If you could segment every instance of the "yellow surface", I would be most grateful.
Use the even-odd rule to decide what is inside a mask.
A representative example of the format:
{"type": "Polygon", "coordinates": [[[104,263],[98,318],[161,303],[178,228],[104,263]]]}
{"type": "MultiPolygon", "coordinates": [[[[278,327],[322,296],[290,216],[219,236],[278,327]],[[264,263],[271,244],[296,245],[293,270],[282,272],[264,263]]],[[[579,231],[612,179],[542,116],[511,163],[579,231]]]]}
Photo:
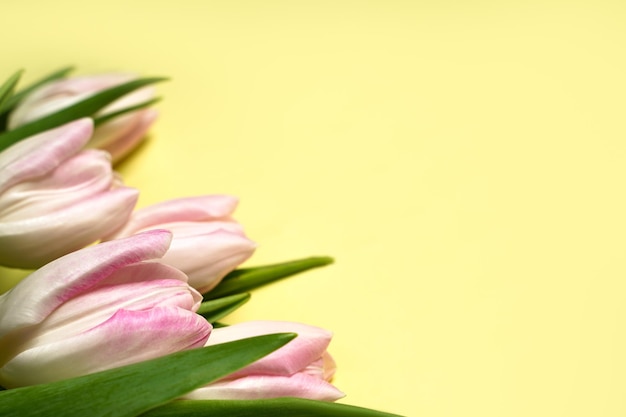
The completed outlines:
{"type": "Polygon", "coordinates": [[[230,322],[263,318],[306,322],[335,330],[332,352],[340,365],[335,383],[348,394],[343,402],[414,416],[626,416],[626,311],[625,216],[626,142],[626,5],[617,1],[366,1],[105,1],[6,1],[2,2],[2,77],[23,66],[27,81],[70,62],[80,67],[80,74],[115,69],[173,77],[161,87],[161,115],[145,148],[120,167],[127,183],[142,188],[140,206],[174,197],[210,193],[232,193],[242,198],[237,217],[260,246],[249,266],[320,254],[335,256],[337,264],[256,292],[251,302],[232,317],[230,322]]]}

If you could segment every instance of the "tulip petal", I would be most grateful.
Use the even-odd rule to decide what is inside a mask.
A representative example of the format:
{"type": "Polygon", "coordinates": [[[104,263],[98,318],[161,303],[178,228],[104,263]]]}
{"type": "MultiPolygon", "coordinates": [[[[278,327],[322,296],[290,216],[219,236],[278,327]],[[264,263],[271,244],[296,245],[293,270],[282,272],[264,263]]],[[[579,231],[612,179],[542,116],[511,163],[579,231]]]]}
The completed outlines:
{"type": "Polygon", "coordinates": [[[102,149],[110,153],[113,161],[117,162],[133,150],[144,138],[147,132],[159,114],[154,109],[147,109],[120,116],[102,125],[98,126],[91,140],[87,145],[90,148],[97,148],[102,149]]]}
{"type": "Polygon", "coordinates": [[[276,375],[289,376],[303,370],[310,364],[320,358],[326,350],[332,338],[332,333],[326,330],[317,327],[299,323],[276,321],[251,321],[215,329],[207,342],[206,346],[219,344],[248,337],[283,332],[294,332],[299,335],[288,344],[273,352],[256,362],[229,376],[228,379],[251,375],[276,375]]]}
{"type": "Polygon", "coordinates": [[[131,235],[145,229],[157,226],[160,228],[164,223],[189,222],[196,222],[227,219],[234,211],[237,205],[238,201],[236,197],[228,195],[206,195],[194,197],[176,199],[167,201],[146,207],[135,212],[128,223],[121,229],[110,235],[104,238],[108,240],[131,235]]]}
{"type": "Polygon", "coordinates": [[[18,183],[43,176],[54,169],[69,157],[79,152],[89,139],[93,131],[93,123],[91,119],[86,118],[74,121],[57,128],[38,134],[17,143],[0,153],[0,194],[10,187],[18,183]]]}
{"type": "Polygon", "coordinates": [[[3,222],[40,216],[43,211],[47,213],[60,210],[73,205],[101,192],[109,190],[113,184],[113,177],[109,154],[103,151],[87,150],[79,153],[68,159],[61,165],[41,179],[17,184],[5,192],[0,200],[0,211],[3,222]]]}
{"type": "Polygon", "coordinates": [[[8,388],[45,383],[78,376],[146,360],[183,350],[200,347],[204,344],[211,331],[211,325],[200,316],[183,309],[172,307],[162,307],[144,311],[119,310],[108,320],[95,328],[50,344],[37,345],[18,354],[0,369],[0,383],[8,388]]]}
{"type": "MultiPolygon", "coordinates": [[[[245,236],[244,230],[242,225],[232,220],[227,221],[220,219],[221,220],[199,221],[186,221],[168,222],[158,223],[159,227],[171,230],[175,237],[183,238],[190,237],[194,237],[212,234],[222,231],[232,235],[245,236]]],[[[153,226],[149,228],[142,229],[138,231],[150,230],[153,226]]]]}
{"type": "Polygon", "coordinates": [[[346,396],[331,384],[321,379],[302,373],[297,373],[290,376],[253,375],[232,380],[219,381],[195,390],[184,396],[185,399],[202,400],[210,400],[214,399],[229,400],[262,399],[285,397],[295,397],[326,401],[334,401],[346,396]]]}
{"type": "Polygon", "coordinates": [[[142,262],[135,264],[129,265],[115,272],[94,286],[87,292],[78,295],[67,301],[51,313],[45,320],[45,324],[32,339],[31,343],[42,344],[54,342],[65,337],[69,334],[81,332],[94,327],[105,321],[120,309],[138,311],[143,311],[159,307],[175,307],[194,312],[199,306],[203,297],[186,283],[187,278],[182,272],[172,267],[158,263],[148,262],[142,262]]]}
{"type": "Polygon", "coordinates": [[[7,266],[22,268],[36,268],[59,257],[92,243],[100,238],[108,231],[121,225],[130,216],[138,195],[138,190],[124,187],[102,193],[77,203],[66,209],[45,214],[41,216],[10,222],[0,223],[0,246],[4,249],[0,254],[0,263],[7,266]]]}
{"type": "Polygon", "coordinates": [[[168,250],[172,233],[162,230],[155,230],[127,238],[103,243],[69,254],[50,263],[28,276],[7,293],[0,295],[0,338],[11,331],[40,323],[57,307],[73,297],[90,289],[122,267],[142,261],[159,258],[168,250]]]}
{"type": "MultiPolygon", "coordinates": [[[[255,243],[239,233],[235,233],[221,229],[211,232],[194,236],[190,236],[180,232],[177,227],[169,229],[166,224],[164,227],[172,231],[174,237],[170,249],[160,261],[161,262],[170,264],[184,271],[189,277],[189,284],[202,293],[209,291],[217,285],[223,277],[245,261],[252,255],[256,247],[255,243]]],[[[214,227],[217,222],[196,224],[198,229],[203,229],[207,226],[214,227]]]]}
{"type": "Polygon", "coordinates": [[[323,378],[328,381],[332,380],[335,374],[337,367],[333,357],[327,352],[324,352],[322,359],[322,366],[324,373],[323,378]]]}

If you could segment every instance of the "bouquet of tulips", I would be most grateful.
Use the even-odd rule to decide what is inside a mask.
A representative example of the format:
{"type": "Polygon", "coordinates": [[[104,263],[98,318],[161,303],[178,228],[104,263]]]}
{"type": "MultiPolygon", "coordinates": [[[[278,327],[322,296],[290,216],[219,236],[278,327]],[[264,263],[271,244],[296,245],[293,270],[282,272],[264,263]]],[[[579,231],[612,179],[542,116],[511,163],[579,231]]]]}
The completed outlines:
{"type": "Polygon", "coordinates": [[[289,322],[257,321],[226,325],[220,320],[249,300],[252,289],[333,262],[329,257],[315,257],[253,268],[238,268],[253,254],[255,246],[233,216],[238,200],[230,195],[207,195],[177,199],[134,210],[139,190],[126,186],[111,166],[139,145],[157,114],[150,106],[157,101],[153,85],[164,78],[140,78],[124,73],[69,78],[70,68],[64,68],[26,87],[17,89],[22,72],[17,72],[0,85],[0,266],[35,270],[0,297],[0,416],[320,416],[392,416],[383,412],[334,403],[344,395],[331,382],[336,366],[327,349],[333,334],[315,326],[289,322]]]}

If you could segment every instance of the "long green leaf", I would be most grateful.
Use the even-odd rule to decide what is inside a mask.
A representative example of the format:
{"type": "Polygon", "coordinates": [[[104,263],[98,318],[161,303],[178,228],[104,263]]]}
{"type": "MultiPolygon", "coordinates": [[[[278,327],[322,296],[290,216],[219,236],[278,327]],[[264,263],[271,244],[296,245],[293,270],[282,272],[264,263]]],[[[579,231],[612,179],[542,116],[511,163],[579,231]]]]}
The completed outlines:
{"type": "Polygon", "coordinates": [[[11,110],[21,101],[28,95],[38,88],[52,81],[66,77],[68,74],[74,70],[74,67],[65,67],[55,71],[32,83],[28,86],[20,90],[12,96],[3,112],[6,112],[11,110]]]}
{"type": "Polygon", "coordinates": [[[65,67],[54,72],[44,77],[24,88],[20,90],[11,97],[0,112],[0,132],[6,131],[9,113],[28,95],[38,88],[47,83],[64,77],[75,69],[72,67],[65,67]]]}
{"type": "Polygon", "coordinates": [[[212,290],[204,295],[205,299],[213,299],[248,291],[308,270],[324,266],[332,263],[333,259],[329,257],[312,257],[283,263],[252,268],[240,269],[233,271],[224,278],[221,283],[212,290]]]}
{"type": "Polygon", "coordinates": [[[400,417],[399,415],[353,406],[341,404],[295,398],[277,398],[279,399],[257,400],[187,400],[175,401],[154,409],[141,415],[141,417],[318,417],[322,416],[345,417],[400,417]]]}
{"type": "Polygon", "coordinates": [[[237,309],[246,303],[251,297],[250,293],[245,293],[241,294],[237,294],[208,301],[201,303],[197,313],[205,317],[210,323],[214,323],[237,309]]]}
{"type": "Polygon", "coordinates": [[[74,120],[85,117],[92,117],[99,111],[111,103],[125,95],[139,88],[158,82],[166,80],[165,78],[157,77],[151,78],[144,78],[131,81],[99,92],[80,101],[57,112],[41,118],[0,135],[0,150],[3,150],[22,139],[59,126],[74,120]]]}
{"type": "Polygon", "coordinates": [[[132,106],[126,107],[122,109],[100,116],[94,118],[94,125],[97,126],[122,115],[138,110],[148,107],[160,101],[161,100],[160,96],[155,98],[151,99],[132,106]]]}
{"type": "Polygon", "coordinates": [[[21,77],[23,70],[19,70],[6,80],[0,87],[0,113],[6,107],[9,101],[13,95],[14,90],[21,77]]]}
{"type": "Polygon", "coordinates": [[[133,417],[154,407],[162,405],[195,389],[231,373],[268,354],[292,340],[296,335],[292,333],[283,333],[250,338],[199,349],[184,351],[148,361],[80,377],[47,384],[9,390],[0,392],[0,415],[4,417],[44,417],[52,416],[75,417],[133,417]]]}

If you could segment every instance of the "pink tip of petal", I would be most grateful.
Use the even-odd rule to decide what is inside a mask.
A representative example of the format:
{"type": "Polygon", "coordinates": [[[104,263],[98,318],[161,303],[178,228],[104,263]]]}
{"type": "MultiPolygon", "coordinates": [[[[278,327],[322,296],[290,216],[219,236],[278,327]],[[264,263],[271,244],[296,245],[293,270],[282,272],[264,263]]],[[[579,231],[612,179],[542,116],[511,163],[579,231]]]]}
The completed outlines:
{"type": "Polygon", "coordinates": [[[86,331],[57,340],[53,342],[34,346],[24,350],[14,357],[0,368],[0,383],[9,388],[51,382],[151,359],[183,350],[202,346],[211,332],[211,325],[202,317],[189,311],[174,307],[158,307],[144,311],[119,310],[106,321],[86,331]]]}
{"type": "Polygon", "coordinates": [[[65,301],[91,288],[120,268],[137,262],[160,258],[167,250],[171,241],[171,232],[164,230],[154,230],[126,238],[98,244],[66,255],[44,266],[27,277],[0,299],[0,336],[14,329],[39,323],[52,311],[65,301]],[[22,309],[24,305],[30,306],[27,312],[22,309]]]}
{"type": "Polygon", "coordinates": [[[60,127],[46,131],[23,140],[17,143],[0,153],[0,192],[4,192],[8,188],[20,182],[45,175],[54,169],[66,159],[79,152],[89,139],[93,131],[93,120],[84,118],[66,124],[60,127]]]}

